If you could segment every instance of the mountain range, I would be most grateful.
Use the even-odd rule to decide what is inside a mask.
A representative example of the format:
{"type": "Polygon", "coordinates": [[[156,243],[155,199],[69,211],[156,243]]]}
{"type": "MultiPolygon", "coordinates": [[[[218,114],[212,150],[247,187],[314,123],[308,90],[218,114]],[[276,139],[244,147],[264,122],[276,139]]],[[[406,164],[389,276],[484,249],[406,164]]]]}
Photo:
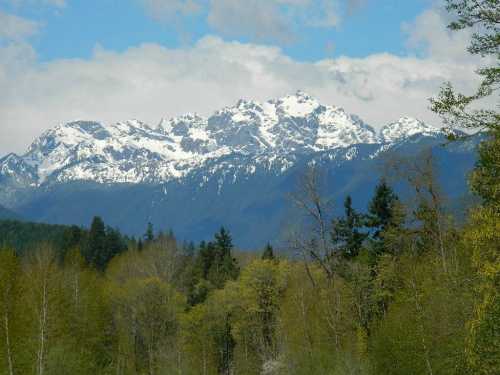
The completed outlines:
{"type": "Polygon", "coordinates": [[[157,126],[151,126],[138,120],[132,120],[110,124],[79,120],[58,125],[39,136],[23,155],[9,154],[0,159],[0,204],[32,220],[69,224],[88,224],[94,215],[103,216],[106,221],[130,234],[142,233],[147,222],[151,222],[159,229],[172,228],[180,238],[195,240],[208,238],[221,224],[229,227],[240,247],[257,247],[272,239],[283,238],[290,227],[290,203],[286,197],[297,186],[297,180],[307,166],[313,163],[321,166],[328,188],[325,194],[337,201],[350,193],[361,208],[366,204],[379,177],[384,159],[394,153],[415,154],[425,148],[431,148],[442,171],[442,183],[449,196],[457,198],[466,193],[465,175],[473,167],[478,137],[444,147],[446,136],[443,131],[416,119],[405,117],[384,126],[377,132],[360,118],[338,107],[325,105],[300,90],[294,94],[262,103],[244,100],[216,112],[208,118],[193,114],[161,120],[157,126]]]}

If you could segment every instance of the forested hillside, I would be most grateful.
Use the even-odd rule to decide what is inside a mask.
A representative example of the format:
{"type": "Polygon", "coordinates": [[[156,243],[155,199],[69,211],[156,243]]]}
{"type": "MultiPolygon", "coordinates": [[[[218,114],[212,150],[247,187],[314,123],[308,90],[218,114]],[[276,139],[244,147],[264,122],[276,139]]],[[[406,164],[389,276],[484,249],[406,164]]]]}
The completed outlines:
{"type": "MultiPolygon", "coordinates": [[[[301,228],[291,228],[287,244],[277,250],[270,245],[246,254],[236,252],[231,233],[222,226],[209,242],[178,244],[173,233],[156,233],[150,224],[140,239],[128,239],[96,217],[88,229],[4,222],[0,226],[0,328],[0,374],[107,374],[302,375],[317,374],[348,375],[498,375],[500,368],[500,120],[498,112],[470,105],[483,97],[497,94],[500,72],[496,64],[478,72],[483,80],[478,92],[470,96],[457,93],[449,83],[432,102],[432,107],[451,128],[461,125],[471,132],[484,131],[484,139],[478,147],[478,161],[468,182],[479,203],[465,213],[465,224],[450,213],[431,152],[389,162],[389,172],[378,182],[367,205],[361,211],[350,196],[344,196],[341,216],[321,192],[335,187],[322,186],[322,168],[313,165],[303,175],[290,200],[302,215],[301,228]],[[399,197],[394,186],[405,185],[412,195],[399,197]]],[[[448,0],[448,8],[458,18],[450,27],[457,30],[480,24],[482,33],[474,34],[470,52],[498,58],[500,8],[497,0],[448,0]]],[[[468,136],[450,134],[450,142],[462,142],[468,136]]]]}
{"type": "Polygon", "coordinates": [[[72,249],[77,248],[84,252],[91,247],[96,237],[101,237],[106,244],[106,246],[99,250],[101,257],[110,259],[114,256],[126,249],[129,243],[132,247],[136,244],[135,239],[124,236],[117,230],[105,225],[101,218],[97,217],[92,221],[90,230],[75,226],[53,225],[41,223],[27,222],[16,220],[0,220],[0,247],[15,249],[16,254],[20,256],[27,255],[31,252],[37,250],[42,244],[50,247],[59,260],[65,259],[66,253],[72,249]]]}
{"type": "Polygon", "coordinates": [[[66,232],[69,231],[69,227],[39,223],[32,223],[13,220],[0,220],[0,242],[2,246],[16,249],[17,254],[21,254],[37,246],[38,243],[45,242],[50,243],[58,251],[62,251],[62,249],[68,247],[64,240],[66,232]]]}

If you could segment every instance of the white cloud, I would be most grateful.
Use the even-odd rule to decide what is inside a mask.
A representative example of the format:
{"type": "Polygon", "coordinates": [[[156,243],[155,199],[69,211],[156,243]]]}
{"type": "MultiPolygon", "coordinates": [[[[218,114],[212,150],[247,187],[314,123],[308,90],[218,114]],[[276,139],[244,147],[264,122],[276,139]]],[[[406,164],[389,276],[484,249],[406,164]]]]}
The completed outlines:
{"type": "Polygon", "coordinates": [[[22,150],[43,130],[58,123],[78,118],[95,119],[111,122],[136,117],[155,125],[162,116],[174,116],[191,110],[206,114],[225,105],[231,105],[240,97],[253,98],[261,100],[293,92],[299,88],[305,89],[327,104],[336,104],[358,114],[375,126],[386,123],[403,115],[413,115],[432,122],[436,120],[427,109],[427,98],[435,93],[442,82],[448,79],[458,80],[467,88],[474,80],[470,68],[462,65],[386,55],[376,55],[363,59],[342,58],[311,63],[300,63],[290,59],[275,48],[224,42],[217,38],[209,37],[202,40],[192,48],[185,50],[170,50],[157,45],[142,45],[120,54],[99,50],[91,60],[65,60],[42,65],[30,62],[30,56],[22,56],[26,62],[23,69],[4,66],[0,72],[0,151],[22,150]]]}
{"type": "MultiPolygon", "coordinates": [[[[376,128],[403,115],[414,116],[438,125],[438,120],[429,110],[428,98],[436,94],[443,81],[452,80],[460,90],[470,92],[476,87],[477,77],[474,72],[479,60],[464,57],[457,51],[449,55],[435,47],[427,46],[425,55],[403,57],[387,54],[379,54],[357,59],[346,57],[309,62],[299,62],[287,56],[278,48],[258,44],[227,42],[218,37],[210,36],[200,40],[191,47],[171,49],[155,44],[144,44],[119,53],[97,48],[90,59],[69,59],[39,64],[32,48],[23,42],[0,47],[0,155],[9,151],[22,152],[32,140],[44,130],[59,123],[79,118],[112,122],[136,117],[155,126],[161,118],[194,111],[206,115],[224,106],[233,104],[240,98],[264,100],[303,89],[318,97],[323,103],[341,106],[348,111],[359,115],[376,128]]],[[[431,13],[418,19],[414,25],[417,29],[422,22],[434,25],[433,34],[439,40],[441,32],[446,33],[445,22],[438,23],[431,13]]],[[[419,43],[434,43],[431,37],[418,36],[419,43]]]]}
{"type": "Polygon", "coordinates": [[[465,51],[470,41],[472,33],[468,30],[458,32],[447,29],[446,26],[449,22],[449,15],[442,8],[434,7],[423,12],[411,23],[403,24],[403,29],[408,35],[407,45],[410,49],[419,51],[425,56],[430,56],[435,59],[447,60],[456,59],[465,59],[469,60],[473,57],[465,51]]]}
{"type": "Polygon", "coordinates": [[[0,40],[19,41],[36,34],[39,28],[39,23],[23,18],[0,11],[0,40]]]}

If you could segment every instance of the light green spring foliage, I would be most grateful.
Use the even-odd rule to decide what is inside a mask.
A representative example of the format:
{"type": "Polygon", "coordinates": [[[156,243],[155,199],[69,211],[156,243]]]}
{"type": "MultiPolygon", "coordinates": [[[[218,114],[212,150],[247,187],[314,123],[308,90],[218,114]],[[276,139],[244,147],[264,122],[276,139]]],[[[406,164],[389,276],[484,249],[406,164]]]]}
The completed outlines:
{"type": "Polygon", "coordinates": [[[382,243],[372,250],[368,241],[356,258],[339,258],[334,277],[329,277],[317,263],[279,259],[262,259],[258,254],[244,266],[236,280],[229,279],[219,290],[212,286],[204,300],[190,305],[187,301],[189,286],[197,283],[196,273],[185,272],[197,264],[196,257],[184,254],[174,241],[152,242],[141,251],[130,250],[113,259],[104,274],[90,269],[75,248],[60,263],[49,246],[43,246],[27,258],[17,258],[12,250],[2,249],[0,256],[0,374],[274,374],[367,374],[494,374],[498,367],[498,287],[499,221],[494,210],[483,208],[476,210],[465,230],[446,226],[444,253],[439,252],[431,240],[429,249],[416,245],[427,232],[419,227],[392,227],[380,235],[382,243]],[[448,267],[442,267],[443,253],[448,267]]]}
{"type": "Polygon", "coordinates": [[[176,340],[178,333],[180,316],[185,304],[185,298],[178,293],[167,283],[157,278],[148,278],[146,279],[133,279],[120,286],[114,286],[118,289],[113,290],[110,297],[114,320],[118,336],[117,351],[115,359],[117,371],[128,373],[133,373],[138,369],[143,369],[151,373],[158,373],[167,369],[171,372],[177,368],[178,349],[176,347],[176,340]]]}
{"type": "Polygon", "coordinates": [[[20,368],[22,359],[18,349],[22,344],[19,339],[21,330],[20,321],[14,318],[19,312],[19,303],[17,303],[17,297],[21,291],[21,284],[19,279],[21,275],[19,262],[13,250],[5,248],[0,250],[0,318],[2,323],[0,327],[0,335],[4,338],[0,344],[0,350],[6,354],[0,357],[0,366],[7,373],[12,374],[20,368]]]}
{"type": "Polygon", "coordinates": [[[463,367],[462,360],[464,353],[466,331],[463,327],[471,316],[471,305],[470,289],[459,274],[443,272],[439,261],[434,254],[416,257],[408,254],[396,260],[386,259],[380,270],[385,280],[391,280],[393,287],[389,288],[390,292],[383,293],[380,297],[390,301],[384,318],[375,325],[371,345],[371,350],[375,373],[394,374],[458,374],[463,367]]]}
{"type": "Polygon", "coordinates": [[[477,276],[475,284],[476,300],[473,319],[470,320],[468,326],[469,332],[467,350],[467,358],[470,368],[477,374],[489,375],[498,373],[500,366],[500,216],[498,210],[491,208],[483,208],[477,210],[473,213],[471,222],[465,233],[464,241],[466,245],[472,252],[472,260],[477,276]]]}
{"type": "Polygon", "coordinates": [[[464,245],[471,252],[474,271],[471,281],[475,289],[474,312],[472,319],[468,323],[466,358],[467,369],[474,374],[498,374],[500,367],[500,301],[499,295],[500,285],[500,239],[499,235],[500,223],[500,115],[497,107],[483,108],[484,102],[480,100],[489,97],[495,98],[498,105],[498,91],[500,87],[500,4],[499,0],[446,0],[447,8],[454,16],[454,20],[449,27],[453,30],[471,29],[473,32],[468,51],[472,54],[490,58],[483,61],[484,65],[477,72],[481,78],[481,82],[476,92],[471,94],[457,93],[449,82],[443,87],[437,99],[431,99],[432,109],[442,117],[446,125],[484,131],[486,140],[480,144],[478,151],[478,161],[470,179],[471,190],[482,199],[482,206],[472,213],[470,223],[464,234],[464,245]]]}
{"type": "Polygon", "coordinates": [[[0,374],[120,374],[202,374],[206,375],[259,374],[405,375],[410,374],[495,374],[498,368],[499,278],[499,218],[497,209],[489,203],[477,208],[465,228],[455,227],[442,211],[430,205],[431,215],[446,223],[438,232],[446,240],[440,242],[417,211],[410,218],[399,202],[392,209],[398,224],[389,226],[365,242],[355,257],[336,257],[333,277],[317,262],[248,255],[237,276],[226,277],[218,286],[203,278],[203,266],[212,264],[217,252],[184,253],[172,237],[158,237],[140,250],[131,249],[114,258],[103,273],[89,267],[77,249],[72,249],[62,262],[49,245],[42,245],[21,259],[10,249],[0,250],[0,374]],[[194,290],[205,282],[205,294],[194,290]]]}

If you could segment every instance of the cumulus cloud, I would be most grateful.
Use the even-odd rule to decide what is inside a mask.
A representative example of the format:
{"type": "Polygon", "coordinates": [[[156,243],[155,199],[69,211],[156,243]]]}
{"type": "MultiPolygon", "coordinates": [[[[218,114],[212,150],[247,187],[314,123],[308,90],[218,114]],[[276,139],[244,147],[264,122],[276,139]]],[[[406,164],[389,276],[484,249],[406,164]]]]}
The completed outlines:
{"type": "MultiPolygon", "coordinates": [[[[428,98],[436,94],[443,81],[451,80],[462,91],[472,91],[478,82],[474,71],[479,61],[455,55],[447,56],[429,46],[425,54],[405,57],[388,54],[377,54],[362,58],[342,57],[311,62],[301,62],[288,57],[280,48],[254,43],[227,42],[217,36],[206,36],[192,46],[172,49],[156,44],[143,44],[119,53],[97,47],[90,59],[70,59],[39,63],[32,48],[24,43],[13,43],[0,49],[0,155],[10,151],[22,152],[34,138],[44,130],[59,123],[77,119],[95,119],[108,123],[133,118],[142,119],[154,127],[162,117],[168,117],[194,111],[206,115],[224,106],[233,104],[240,98],[263,100],[295,92],[298,88],[307,91],[324,103],[342,106],[349,112],[357,114],[373,126],[379,127],[404,115],[414,116],[435,124],[439,121],[428,109],[428,98]]],[[[444,20],[440,26],[435,28],[435,38],[446,32],[444,20]]]]}
{"type": "Polygon", "coordinates": [[[464,51],[470,41],[472,32],[469,30],[458,32],[447,29],[445,25],[449,23],[448,17],[450,16],[442,9],[438,7],[434,7],[425,11],[416,17],[415,22],[403,24],[403,30],[408,34],[407,45],[411,50],[415,50],[425,56],[432,56],[432,58],[444,60],[451,59],[469,60],[474,57],[464,51]]]}
{"type": "Polygon", "coordinates": [[[40,25],[36,22],[23,18],[0,11],[0,40],[15,41],[19,41],[31,36],[37,33],[40,25]]]}

